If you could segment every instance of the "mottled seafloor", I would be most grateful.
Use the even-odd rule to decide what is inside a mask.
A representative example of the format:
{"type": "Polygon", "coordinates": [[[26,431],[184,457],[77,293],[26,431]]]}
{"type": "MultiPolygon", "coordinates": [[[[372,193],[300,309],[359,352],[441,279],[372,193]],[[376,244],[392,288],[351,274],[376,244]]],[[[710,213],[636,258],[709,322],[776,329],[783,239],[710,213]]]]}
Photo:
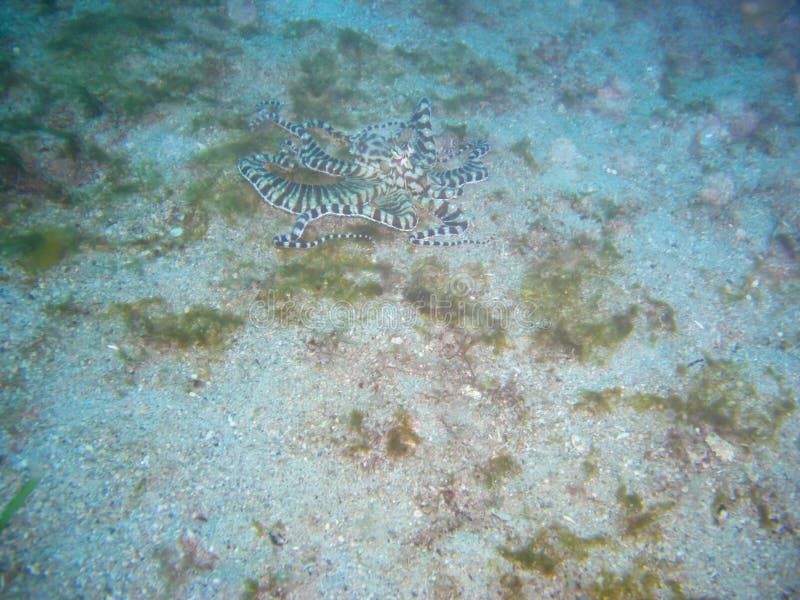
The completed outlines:
{"type": "Polygon", "coordinates": [[[796,408],[800,368],[800,7],[789,0],[719,1],[365,2],[57,2],[0,3],[0,511],[0,595],[31,598],[790,598],[800,597],[800,422],[796,408]],[[439,144],[485,138],[490,180],[467,188],[459,203],[470,221],[469,238],[490,243],[442,248],[411,247],[403,233],[353,220],[321,219],[309,237],[335,231],[371,232],[375,242],[333,241],[315,251],[276,250],[270,240],[291,229],[291,216],[265,204],[236,170],[237,160],[254,151],[275,151],[282,135],[266,126],[251,132],[246,122],[261,99],[280,99],[290,118],[325,118],[348,132],[390,119],[407,119],[421,96],[430,97],[439,144]]]}

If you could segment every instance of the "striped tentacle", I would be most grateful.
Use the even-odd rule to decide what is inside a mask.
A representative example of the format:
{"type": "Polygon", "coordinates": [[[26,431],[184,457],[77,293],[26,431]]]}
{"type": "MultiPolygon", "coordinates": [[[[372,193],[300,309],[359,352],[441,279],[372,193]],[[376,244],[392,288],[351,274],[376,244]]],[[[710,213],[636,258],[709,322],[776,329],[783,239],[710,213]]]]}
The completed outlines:
{"type": "Polygon", "coordinates": [[[350,152],[355,156],[360,164],[370,165],[390,160],[400,137],[404,131],[408,128],[406,122],[394,121],[369,126],[364,128],[350,138],[350,152]]]}
{"type": "Polygon", "coordinates": [[[251,118],[248,124],[251,129],[255,129],[266,121],[274,122],[274,119],[278,117],[278,114],[282,105],[278,100],[268,100],[262,102],[257,106],[254,114],[251,118]]]}
{"type": "Polygon", "coordinates": [[[454,155],[457,156],[467,149],[470,150],[465,162],[462,166],[456,168],[440,171],[432,171],[429,175],[432,185],[440,187],[463,187],[464,185],[482,182],[488,178],[488,170],[479,159],[488,152],[489,147],[486,142],[481,141],[473,144],[468,144],[458,149],[454,155]]]}
{"type": "Polygon", "coordinates": [[[413,147],[415,158],[415,162],[422,168],[429,168],[435,164],[437,155],[431,120],[431,112],[430,101],[426,98],[422,98],[419,102],[414,113],[409,121],[408,125],[415,130],[416,135],[413,143],[413,147]]]}
{"type": "Polygon", "coordinates": [[[240,161],[239,168],[242,175],[249,181],[264,200],[273,206],[294,214],[301,214],[318,207],[331,204],[344,204],[367,203],[385,191],[382,186],[374,181],[358,178],[349,178],[330,184],[314,184],[296,182],[269,171],[264,164],[270,162],[263,154],[255,154],[240,161]]]}
{"type": "MultiPolygon", "coordinates": [[[[429,235],[429,237],[418,239],[415,238],[410,240],[412,244],[420,246],[433,247],[450,247],[470,244],[477,245],[481,245],[489,243],[490,240],[477,240],[465,238],[453,240],[447,240],[433,239],[429,235]]],[[[450,234],[439,234],[438,235],[448,235],[450,234]]]]}
{"type": "Polygon", "coordinates": [[[463,151],[470,150],[467,160],[478,160],[486,154],[487,154],[490,148],[489,144],[484,140],[479,140],[479,141],[466,144],[462,147],[463,151]]]}
{"type": "Polygon", "coordinates": [[[366,234],[352,233],[330,233],[310,241],[291,240],[283,236],[277,236],[273,241],[276,247],[285,248],[304,249],[308,249],[316,247],[329,240],[360,240],[371,241],[372,237],[366,234]]]}
{"type": "Polygon", "coordinates": [[[257,112],[255,116],[251,121],[251,127],[256,126],[268,121],[282,129],[294,137],[300,138],[305,131],[303,125],[281,117],[278,111],[280,107],[280,103],[273,101],[265,102],[263,108],[257,112]]]}
{"type": "Polygon", "coordinates": [[[455,187],[460,188],[467,184],[478,183],[488,179],[488,170],[483,164],[476,161],[469,161],[460,167],[443,171],[436,171],[428,174],[432,186],[437,187],[455,187]]]}
{"type": "Polygon", "coordinates": [[[302,248],[309,248],[320,244],[328,239],[372,239],[367,234],[340,234],[325,236],[311,242],[300,240],[307,226],[312,222],[328,215],[362,218],[385,225],[401,231],[412,231],[416,226],[418,218],[410,202],[401,198],[394,198],[383,199],[378,207],[360,201],[350,204],[340,204],[336,202],[311,208],[298,216],[290,234],[277,235],[272,241],[277,247],[302,248]]]}
{"type": "Polygon", "coordinates": [[[458,158],[465,152],[472,150],[476,144],[469,142],[458,146],[454,146],[437,149],[437,161],[441,163],[458,158]]]}
{"type": "Polygon", "coordinates": [[[456,240],[444,240],[432,239],[438,237],[459,235],[464,233],[469,226],[469,222],[463,219],[464,215],[460,208],[449,201],[449,197],[461,195],[462,190],[460,187],[454,194],[452,189],[442,190],[440,198],[431,198],[428,205],[434,205],[437,199],[441,200],[432,213],[439,218],[443,225],[412,234],[408,239],[412,244],[424,246],[454,246],[466,244],[486,244],[487,240],[460,239],[456,240]]]}
{"type": "Polygon", "coordinates": [[[447,200],[442,200],[432,213],[442,222],[441,226],[431,228],[412,234],[409,238],[410,242],[417,245],[457,245],[457,243],[473,243],[467,240],[459,240],[457,242],[445,242],[437,240],[432,240],[429,238],[445,236],[459,235],[465,232],[469,225],[466,220],[462,220],[463,214],[459,208],[447,200]]]}
{"type": "Polygon", "coordinates": [[[413,203],[408,195],[404,192],[400,190],[393,190],[378,199],[376,203],[383,214],[380,222],[398,231],[411,231],[416,228],[419,218],[414,208],[413,203]]]}
{"type": "Polygon", "coordinates": [[[389,131],[389,133],[381,133],[382,136],[388,138],[397,138],[409,126],[407,122],[395,120],[377,124],[369,125],[363,128],[351,137],[351,140],[355,140],[366,136],[373,135],[376,133],[389,131]]]}
{"type": "Polygon", "coordinates": [[[301,123],[301,126],[305,129],[319,129],[325,131],[338,141],[346,143],[350,142],[351,137],[350,135],[335,128],[328,122],[320,119],[312,118],[301,123]]]}
{"type": "Polygon", "coordinates": [[[362,169],[355,165],[335,158],[326,153],[315,141],[307,129],[313,128],[327,131],[336,138],[349,143],[350,137],[337,130],[327,122],[316,119],[307,120],[301,123],[296,123],[280,117],[279,111],[281,106],[280,102],[272,100],[262,103],[251,121],[252,127],[268,121],[295,137],[299,138],[301,145],[297,153],[300,162],[309,169],[326,174],[344,176],[354,175],[358,177],[368,175],[362,169]]]}
{"type": "Polygon", "coordinates": [[[344,177],[366,177],[370,175],[370,172],[359,165],[338,159],[330,155],[322,149],[308,132],[304,131],[300,136],[301,144],[301,148],[299,154],[299,158],[302,164],[309,169],[325,174],[344,177]]]}

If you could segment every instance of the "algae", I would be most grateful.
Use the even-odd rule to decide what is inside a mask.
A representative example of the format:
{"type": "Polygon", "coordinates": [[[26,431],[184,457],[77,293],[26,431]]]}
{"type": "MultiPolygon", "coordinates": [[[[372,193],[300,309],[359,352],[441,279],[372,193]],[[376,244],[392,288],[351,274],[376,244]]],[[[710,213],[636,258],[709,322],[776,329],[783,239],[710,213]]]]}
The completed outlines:
{"type": "Polygon", "coordinates": [[[115,304],[112,308],[112,312],[119,315],[129,330],[151,344],[185,349],[199,347],[218,352],[228,343],[230,336],[244,324],[244,320],[236,314],[203,305],[194,305],[179,313],[173,313],[168,310],[166,301],[160,298],[147,298],[136,302],[115,304]]]}
{"type": "Polygon", "coordinates": [[[440,44],[432,49],[396,46],[393,51],[395,58],[406,64],[406,71],[412,66],[441,86],[445,86],[454,91],[449,95],[436,95],[437,103],[451,113],[465,112],[487,103],[496,110],[500,109],[514,92],[516,81],[512,75],[495,62],[481,55],[463,41],[452,41],[445,44],[440,44]]]}
{"type": "Polygon", "coordinates": [[[639,311],[638,305],[632,304],[623,309],[614,306],[613,285],[608,277],[614,265],[621,257],[607,236],[599,241],[584,237],[575,238],[564,248],[551,252],[546,258],[529,268],[519,295],[529,311],[537,320],[552,323],[551,327],[537,329],[533,334],[534,341],[544,350],[549,350],[560,355],[574,356],[582,362],[591,359],[602,362],[632,333],[639,311]]]}
{"type": "Polygon", "coordinates": [[[314,33],[321,33],[324,29],[323,24],[321,20],[316,18],[308,19],[292,19],[286,22],[281,31],[281,36],[287,39],[295,39],[302,38],[314,33]]]}
{"type": "Polygon", "coordinates": [[[637,493],[628,493],[626,485],[620,485],[617,490],[616,495],[617,500],[622,510],[622,531],[624,536],[629,537],[644,536],[658,538],[662,535],[659,523],[665,513],[674,507],[675,503],[670,501],[650,504],[646,508],[642,497],[637,493]]]}
{"type": "Polygon", "coordinates": [[[90,310],[78,304],[71,293],[63,300],[45,305],[45,312],[52,317],[63,318],[69,318],[90,315],[90,310]]]}
{"type": "Polygon", "coordinates": [[[25,173],[26,169],[21,155],[17,148],[11,143],[4,141],[0,141],[0,190],[6,190],[11,188],[21,175],[25,173]]]}
{"type": "Polygon", "coordinates": [[[623,396],[623,391],[621,387],[615,387],[599,391],[583,390],[580,393],[581,400],[576,403],[572,406],[572,410],[584,410],[595,415],[610,412],[614,406],[623,396]]]}
{"type": "Polygon", "coordinates": [[[223,217],[229,224],[233,224],[236,219],[248,217],[256,213],[261,204],[258,197],[242,186],[242,182],[236,177],[236,173],[232,170],[227,170],[218,175],[209,175],[202,176],[188,186],[184,194],[187,202],[197,210],[204,212],[212,211],[223,217]]]}
{"type": "Polygon", "coordinates": [[[270,288],[280,297],[293,298],[310,295],[315,298],[326,297],[338,302],[354,302],[360,299],[378,297],[383,291],[382,280],[388,273],[390,268],[388,264],[376,261],[365,253],[353,253],[342,247],[337,247],[333,249],[329,247],[321,250],[304,252],[303,256],[282,261],[270,288]]]}
{"type": "MultiPolygon", "coordinates": [[[[190,163],[195,170],[194,181],[185,189],[184,196],[189,205],[204,213],[212,212],[218,214],[230,224],[234,224],[238,219],[252,217],[264,203],[239,174],[235,167],[239,160],[255,150],[276,145],[281,138],[280,134],[272,128],[257,131],[245,134],[239,134],[229,141],[208,148],[196,154],[190,163]]],[[[243,123],[236,121],[237,127],[243,127],[243,123]]]]}
{"type": "Polygon", "coordinates": [[[677,329],[674,309],[666,302],[647,296],[643,304],[643,310],[647,323],[649,329],[655,333],[665,333],[672,334],[676,333],[677,329]]]}
{"type": "Polygon", "coordinates": [[[386,433],[386,452],[389,457],[393,459],[401,459],[412,453],[422,440],[414,430],[410,415],[407,411],[401,409],[395,412],[394,419],[394,423],[386,433]]]}
{"type": "MultiPolygon", "coordinates": [[[[797,402],[794,391],[787,386],[784,379],[770,367],[764,369],[764,378],[758,386],[747,374],[749,365],[727,359],[719,359],[707,355],[689,365],[681,364],[676,369],[677,376],[688,380],[683,382],[677,381],[673,389],[664,394],[642,391],[620,397],[622,402],[640,412],[655,410],[667,411],[671,419],[699,428],[710,429],[725,439],[738,443],[746,448],[758,443],[768,443],[774,440],[786,417],[797,410],[797,402]],[[764,394],[760,389],[766,390],[770,383],[774,386],[775,390],[764,394]],[[690,375],[690,366],[701,367],[690,375]]],[[[612,407],[602,401],[609,390],[584,393],[583,399],[575,407],[587,408],[592,405],[599,406],[604,411],[612,407]]]]}
{"type": "Polygon", "coordinates": [[[353,409],[348,416],[348,442],[346,446],[346,453],[351,456],[367,452],[371,449],[371,443],[372,433],[365,427],[365,415],[361,410],[353,409]]]}
{"type": "Polygon", "coordinates": [[[342,107],[364,99],[364,94],[357,88],[363,72],[351,69],[347,63],[343,64],[337,52],[329,48],[321,48],[313,54],[300,58],[298,65],[299,77],[288,86],[294,113],[306,117],[313,117],[337,123],[343,127],[350,127],[354,125],[350,119],[349,112],[342,107]]]}
{"type": "Polygon", "coordinates": [[[451,27],[456,25],[461,22],[466,18],[467,4],[461,0],[423,0],[419,6],[423,18],[431,25],[436,27],[445,26],[451,27]]]}
{"type": "Polygon", "coordinates": [[[595,476],[599,472],[599,467],[596,461],[592,459],[585,459],[581,461],[580,466],[581,470],[584,480],[588,480],[595,476]]]}
{"type": "Polygon", "coordinates": [[[525,136],[513,143],[510,147],[511,152],[518,156],[531,171],[535,172],[540,168],[531,148],[531,139],[527,136],[525,136]]]}
{"type": "MultiPolygon", "coordinates": [[[[720,435],[745,444],[771,440],[780,428],[785,417],[796,410],[798,404],[793,394],[784,387],[778,387],[779,394],[763,397],[754,383],[745,374],[745,365],[726,359],[714,359],[706,354],[703,367],[689,380],[681,415],[692,424],[707,424],[720,435]]],[[[765,374],[772,379],[774,371],[767,370],[765,374]]]]}
{"type": "Polygon", "coordinates": [[[73,228],[65,227],[45,226],[17,234],[9,233],[0,243],[0,254],[12,257],[18,261],[25,269],[34,274],[38,274],[57,265],[65,258],[78,250],[82,239],[73,228]]]}
{"type": "Polygon", "coordinates": [[[12,517],[22,506],[28,497],[38,484],[39,480],[34,478],[29,480],[24,483],[10,500],[6,504],[0,514],[0,533],[6,528],[12,517]]]}
{"type": "Polygon", "coordinates": [[[110,113],[114,116],[139,117],[163,102],[184,102],[189,94],[216,86],[233,50],[211,39],[197,35],[188,27],[180,26],[171,9],[162,5],[158,7],[126,2],[112,10],[86,11],[64,22],[53,30],[45,46],[50,52],[50,68],[43,76],[48,87],[57,98],[69,102],[74,100],[83,108],[85,118],[96,118],[110,113]],[[179,71],[169,66],[169,54],[183,51],[184,42],[193,42],[199,56],[179,71]],[[152,63],[147,72],[139,65],[144,61],[152,63]]]}
{"type": "Polygon", "coordinates": [[[348,27],[338,30],[336,38],[337,39],[336,46],[339,53],[351,59],[358,61],[362,61],[375,54],[379,47],[372,37],[360,31],[348,27]]]}
{"type": "Polygon", "coordinates": [[[750,487],[749,494],[750,500],[757,513],[759,527],[764,530],[770,533],[774,533],[779,531],[781,524],[781,519],[773,515],[773,511],[770,505],[769,493],[757,484],[750,487]]]}
{"type": "Polygon", "coordinates": [[[602,600],[653,600],[664,597],[679,599],[685,598],[679,582],[671,579],[666,580],[656,571],[640,561],[635,566],[620,575],[606,569],[602,569],[588,588],[588,598],[602,600]]]}
{"type": "Polygon", "coordinates": [[[491,489],[507,478],[513,477],[523,472],[516,460],[510,454],[504,453],[496,456],[477,466],[475,470],[475,476],[484,486],[491,489]]]}
{"type": "Polygon", "coordinates": [[[505,324],[501,313],[497,308],[483,304],[479,300],[488,285],[484,267],[478,263],[467,265],[457,272],[451,273],[448,267],[437,258],[428,258],[414,264],[410,270],[411,275],[403,293],[404,299],[412,304],[416,310],[426,317],[443,323],[466,336],[464,351],[476,343],[486,344],[498,352],[508,347],[505,324]]]}
{"type": "Polygon", "coordinates": [[[526,571],[535,570],[544,575],[551,576],[555,574],[557,568],[565,561],[583,561],[588,558],[592,549],[606,546],[610,542],[606,536],[600,535],[585,537],[578,536],[568,528],[557,523],[553,523],[541,528],[525,543],[513,549],[507,546],[501,546],[497,549],[501,556],[526,571]]]}

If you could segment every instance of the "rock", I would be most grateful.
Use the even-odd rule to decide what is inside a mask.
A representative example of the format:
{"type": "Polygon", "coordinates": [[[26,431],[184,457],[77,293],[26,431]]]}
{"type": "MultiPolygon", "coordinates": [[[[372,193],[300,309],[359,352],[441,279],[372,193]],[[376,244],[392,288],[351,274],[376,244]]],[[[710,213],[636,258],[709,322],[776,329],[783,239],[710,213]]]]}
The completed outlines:
{"type": "Polygon", "coordinates": [[[705,438],[705,442],[715,455],[724,462],[732,462],[735,460],[736,450],[734,445],[728,442],[715,433],[711,431],[705,438]]]}

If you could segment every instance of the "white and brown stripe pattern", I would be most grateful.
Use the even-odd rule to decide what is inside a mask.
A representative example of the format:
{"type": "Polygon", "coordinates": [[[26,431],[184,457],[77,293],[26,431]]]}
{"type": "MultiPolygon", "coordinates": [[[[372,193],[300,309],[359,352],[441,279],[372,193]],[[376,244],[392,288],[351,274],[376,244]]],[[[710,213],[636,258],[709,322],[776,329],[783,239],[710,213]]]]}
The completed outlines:
{"type": "Polygon", "coordinates": [[[273,101],[261,104],[250,124],[255,127],[269,121],[299,141],[299,145],[291,141],[284,142],[278,154],[253,154],[240,161],[239,170],[267,203],[297,216],[291,233],[274,237],[274,245],[285,248],[310,248],[332,239],[371,239],[365,234],[338,233],[326,235],[311,241],[301,239],[308,224],[325,216],[354,217],[372,221],[400,231],[413,232],[408,241],[418,245],[448,246],[474,242],[470,240],[439,240],[435,238],[462,234],[468,227],[468,222],[452,200],[460,196],[465,185],[485,181],[489,172],[480,160],[489,148],[485,142],[467,144],[447,154],[438,155],[432,128],[430,102],[423,97],[408,122],[395,121],[369,126],[352,135],[338,131],[327,122],[313,119],[297,123],[282,118],[279,113],[280,103],[273,101]],[[313,130],[325,131],[330,137],[346,146],[349,151],[347,159],[333,157],[314,140],[313,130]],[[304,183],[278,172],[290,173],[298,167],[335,178],[331,183],[304,183]],[[414,201],[427,206],[441,222],[440,226],[414,232],[419,220],[414,201]],[[468,156],[457,168],[438,170],[445,161],[459,158],[464,154],[468,156]]]}

